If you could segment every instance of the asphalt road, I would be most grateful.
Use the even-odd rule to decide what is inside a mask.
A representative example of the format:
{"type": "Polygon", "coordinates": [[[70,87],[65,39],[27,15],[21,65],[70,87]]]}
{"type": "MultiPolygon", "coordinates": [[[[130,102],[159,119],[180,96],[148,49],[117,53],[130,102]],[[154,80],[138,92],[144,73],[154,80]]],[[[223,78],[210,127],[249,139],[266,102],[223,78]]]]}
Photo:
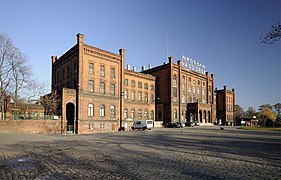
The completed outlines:
{"type": "Polygon", "coordinates": [[[214,127],[200,127],[177,129],[172,129],[156,128],[150,131],[133,131],[85,135],[51,135],[29,134],[17,134],[0,130],[0,179],[281,179],[281,132],[261,132],[241,130],[230,127],[221,130],[216,126],[214,127]]]}

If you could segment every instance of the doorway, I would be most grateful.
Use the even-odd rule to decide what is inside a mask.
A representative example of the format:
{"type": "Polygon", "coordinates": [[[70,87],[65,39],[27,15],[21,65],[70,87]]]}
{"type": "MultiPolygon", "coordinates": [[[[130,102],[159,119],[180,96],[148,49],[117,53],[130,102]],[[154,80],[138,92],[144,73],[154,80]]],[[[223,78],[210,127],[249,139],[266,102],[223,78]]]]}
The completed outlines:
{"type": "Polygon", "coordinates": [[[67,134],[73,134],[74,132],[74,119],[75,111],[74,104],[72,103],[68,103],[66,106],[66,112],[67,128],[67,134]]]}

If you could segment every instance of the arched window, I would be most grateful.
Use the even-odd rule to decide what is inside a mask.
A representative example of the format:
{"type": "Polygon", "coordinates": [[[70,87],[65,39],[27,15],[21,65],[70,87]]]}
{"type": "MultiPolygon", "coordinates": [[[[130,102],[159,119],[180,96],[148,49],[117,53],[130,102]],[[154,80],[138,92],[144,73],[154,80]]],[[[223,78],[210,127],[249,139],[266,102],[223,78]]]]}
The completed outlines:
{"type": "Polygon", "coordinates": [[[133,100],[134,102],[135,98],[135,92],[134,89],[131,93],[131,100],[133,100]]]}
{"type": "Polygon", "coordinates": [[[99,111],[99,115],[100,117],[104,117],[105,115],[105,106],[104,105],[100,105],[99,111]]]}
{"type": "Polygon", "coordinates": [[[93,104],[88,104],[88,115],[89,117],[94,116],[94,108],[93,104]]]}
{"type": "Polygon", "coordinates": [[[115,106],[111,105],[110,108],[110,117],[113,118],[115,117],[115,106]]]}

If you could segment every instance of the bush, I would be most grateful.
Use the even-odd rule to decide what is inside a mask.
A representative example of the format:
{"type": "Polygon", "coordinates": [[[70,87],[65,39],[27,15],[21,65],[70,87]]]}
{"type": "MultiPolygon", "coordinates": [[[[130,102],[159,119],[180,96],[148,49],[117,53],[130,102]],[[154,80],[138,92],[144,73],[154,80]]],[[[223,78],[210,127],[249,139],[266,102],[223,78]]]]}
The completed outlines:
{"type": "Polygon", "coordinates": [[[274,123],[272,120],[268,119],[267,121],[266,119],[265,126],[268,127],[273,127],[274,123]]]}

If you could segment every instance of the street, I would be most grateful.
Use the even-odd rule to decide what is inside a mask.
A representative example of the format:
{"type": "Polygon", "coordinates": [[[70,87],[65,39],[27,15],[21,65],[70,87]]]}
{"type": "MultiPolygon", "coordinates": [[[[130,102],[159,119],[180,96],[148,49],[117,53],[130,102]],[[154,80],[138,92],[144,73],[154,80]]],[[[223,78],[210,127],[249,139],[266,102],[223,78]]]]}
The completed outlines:
{"type": "Polygon", "coordinates": [[[50,135],[17,133],[17,134],[0,130],[0,179],[280,179],[281,175],[281,132],[261,132],[241,130],[231,127],[225,127],[223,131],[217,126],[213,127],[194,127],[178,129],[155,128],[150,131],[133,131],[106,133],[86,135],[50,135]]]}

